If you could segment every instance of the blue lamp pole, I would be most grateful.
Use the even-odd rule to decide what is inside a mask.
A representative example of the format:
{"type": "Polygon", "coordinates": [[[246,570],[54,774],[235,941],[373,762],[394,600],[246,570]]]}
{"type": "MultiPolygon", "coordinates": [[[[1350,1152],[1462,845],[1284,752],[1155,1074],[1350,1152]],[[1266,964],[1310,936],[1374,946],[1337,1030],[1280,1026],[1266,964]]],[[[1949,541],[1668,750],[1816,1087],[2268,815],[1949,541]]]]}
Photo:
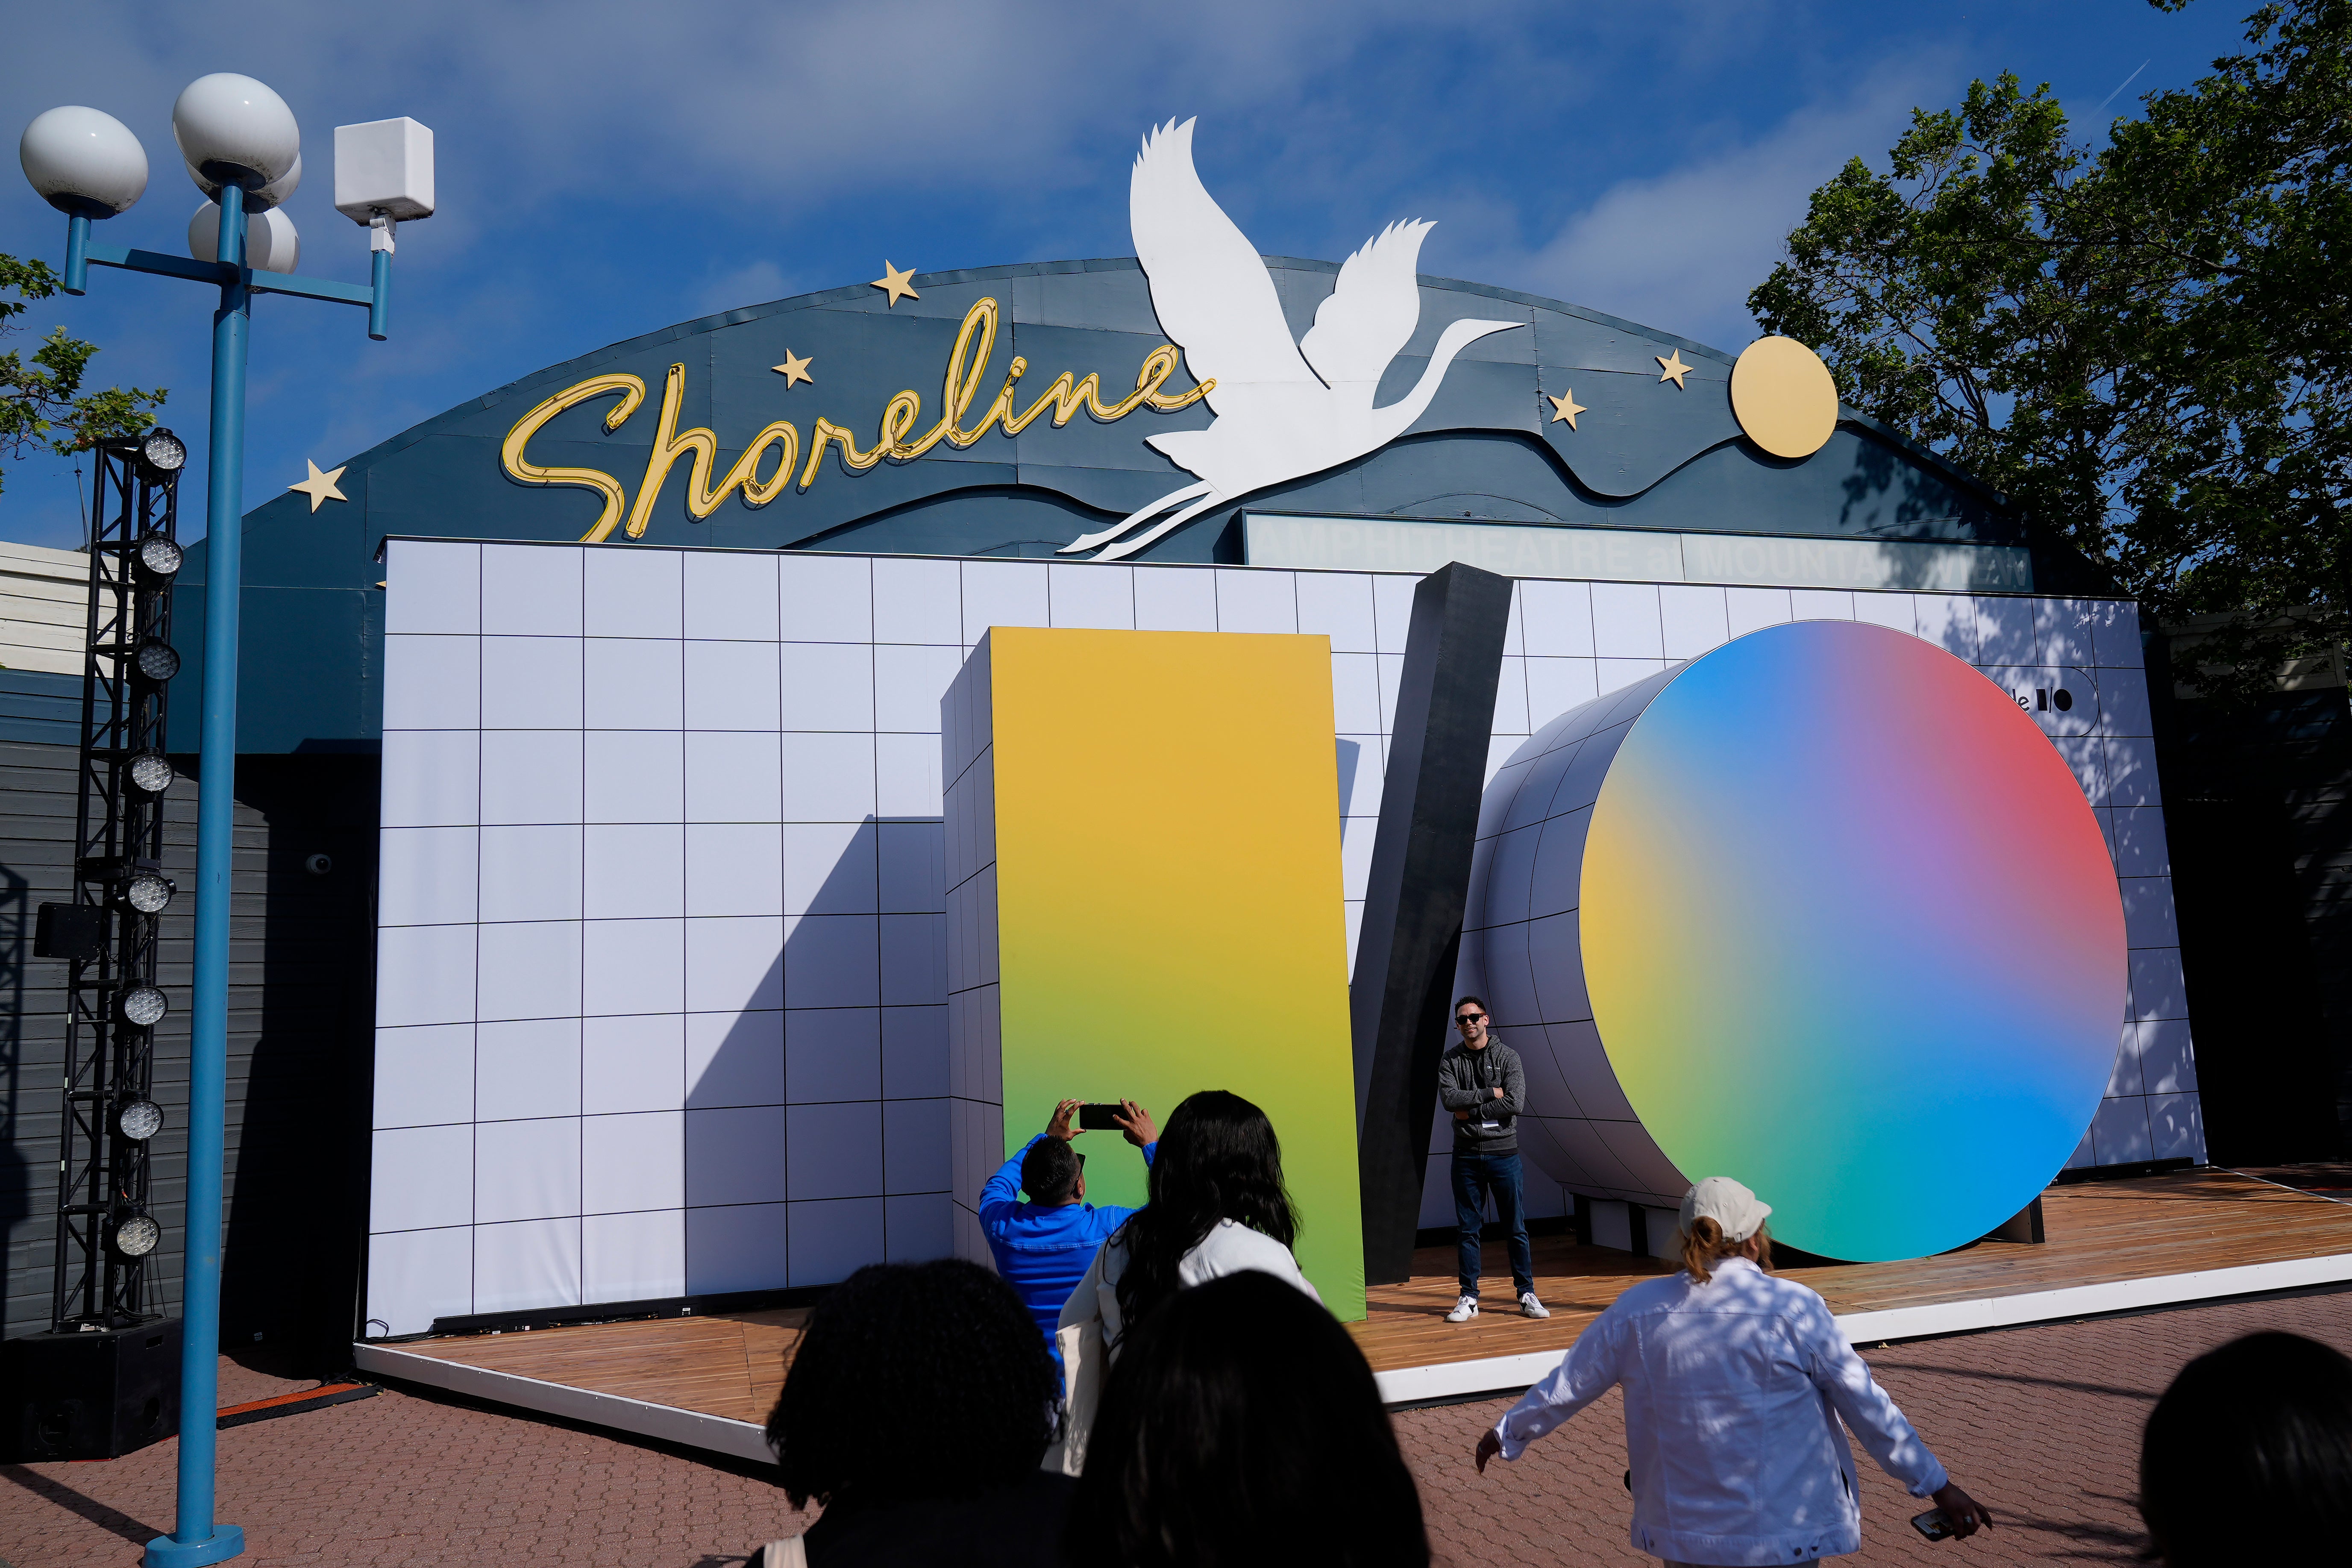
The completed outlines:
{"type": "Polygon", "coordinates": [[[149,1542],[144,1561],[153,1568],[193,1568],[241,1555],[244,1532],[214,1518],[235,765],[236,754],[243,460],[247,364],[252,296],[278,292],[368,309],[370,338],[385,339],[389,286],[389,244],[375,243],[370,288],[252,269],[247,255],[248,188],[282,195],[299,175],[299,152],[270,184],[268,137],[291,138],[293,119],[275,94],[248,78],[205,77],[184,92],[174,116],[184,151],[208,135],[231,150],[192,169],[203,185],[218,184],[219,236],[210,261],[99,244],[90,237],[90,221],[126,209],[145,186],[145,155],[126,128],[93,110],[52,110],[26,132],[25,162],[37,190],[69,215],[65,292],[81,296],[92,264],[215,285],[220,299],[214,318],[206,521],[207,559],[194,962],[177,1502],[173,1531],[149,1542]]]}

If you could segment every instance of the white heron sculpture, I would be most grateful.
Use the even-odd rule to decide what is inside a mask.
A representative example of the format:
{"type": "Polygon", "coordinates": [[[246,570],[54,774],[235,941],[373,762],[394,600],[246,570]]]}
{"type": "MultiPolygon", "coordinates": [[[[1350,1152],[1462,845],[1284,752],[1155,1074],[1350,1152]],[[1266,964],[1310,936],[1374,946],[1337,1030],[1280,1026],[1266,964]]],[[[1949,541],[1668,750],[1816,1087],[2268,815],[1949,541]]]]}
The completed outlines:
{"type": "Polygon", "coordinates": [[[1526,322],[1465,319],[1446,326],[1413,390],[1388,407],[1372,406],[1381,374],[1412,337],[1420,320],[1417,256],[1431,222],[1393,223],[1348,258],[1304,340],[1294,342],[1271,276],[1255,247],[1201,184],[1191,155],[1194,120],[1154,128],[1143,142],[1130,178],[1130,216],[1134,241],[1161,328],[1182,350],[1194,378],[1213,383],[1205,398],[1217,418],[1205,429],[1154,435],[1148,443],[1199,479],[1061,549],[1070,554],[1107,544],[1096,560],[1114,560],[1132,553],[1201,513],[1269,486],[1311,475],[1375,450],[1404,432],[1429,405],[1453,360],[1473,341],[1526,322]],[[1171,508],[1181,508],[1130,539],[1128,531],[1171,508]]]}

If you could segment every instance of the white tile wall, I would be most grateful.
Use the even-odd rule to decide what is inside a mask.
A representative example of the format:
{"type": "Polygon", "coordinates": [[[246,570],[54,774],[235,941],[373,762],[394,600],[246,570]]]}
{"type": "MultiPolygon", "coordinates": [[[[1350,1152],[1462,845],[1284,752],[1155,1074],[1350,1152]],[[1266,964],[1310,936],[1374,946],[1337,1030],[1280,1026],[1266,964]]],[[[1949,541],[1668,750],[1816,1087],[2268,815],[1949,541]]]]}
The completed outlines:
{"type": "MultiPolygon", "coordinates": [[[[397,1334],[454,1314],[824,1282],[872,1259],[986,1252],[970,1214],[953,1206],[1002,1157],[1003,1111],[991,1063],[951,1059],[950,1014],[985,1034],[993,1009],[992,857],[948,867],[942,814],[988,817],[988,768],[941,745],[941,712],[986,697],[950,689],[992,624],[1310,633],[1330,639],[1351,957],[1414,581],[1391,574],[400,542],[391,550],[370,1316],[397,1334]]],[[[2126,606],[1920,595],[1535,581],[1517,585],[1488,775],[1551,717],[1765,624],[1834,613],[1912,630],[2007,678],[2048,667],[2086,672],[2097,721],[2055,739],[2104,809],[2133,912],[2133,1019],[2111,1100],[2078,1160],[2202,1147],[2135,616],[2126,606]]],[[[1622,1187],[1649,1155],[1616,1150],[1588,1123],[1563,1121],[1529,1143],[1542,1159],[1622,1187]]],[[[1533,898],[1565,875],[1537,854],[1513,896],[1533,898]]],[[[1450,1213],[1442,1161],[1426,1190],[1440,1224],[1450,1213]]],[[[1565,1194],[1536,1183],[1530,1207],[1558,1213],[1565,1194]]],[[[1555,1057],[1599,1047],[1563,1026],[1555,1057]]],[[[1509,950],[1533,997],[1523,942],[1509,950]]]]}
{"type": "Polygon", "coordinates": [[[494,636],[480,639],[479,657],[487,700],[480,713],[484,729],[575,731],[582,722],[583,679],[582,643],[575,638],[538,636],[494,636]]]}
{"type": "Polygon", "coordinates": [[[683,631],[695,638],[740,639],[755,644],[771,644],[781,640],[781,605],[778,586],[779,556],[731,552],[690,554],[685,557],[683,577],[684,601],[683,631]]]}
{"type": "Polygon", "coordinates": [[[1054,563],[1049,566],[1048,588],[1050,625],[1103,629],[1133,629],[1136,625],[1132,568],[1086,563],[1054,563]]]}
{"type": "Polygon", "coordinates": [[[1137,569],[1133,577],[1138,630],[1213,631],[1218,629],[1214,574],[1206,571],[1184,572],[1137,569]]]}
{"type": "Polygon", "coordinates": [[[658,1300],[685,1294],[685,1212],[670,1210],[588,1215],[582,1220],[583,1300],[596,1301],[658,1300]]]}
{"type": "MultiPolygon", "coordinates": [[[[948,928],[944,947],[948,1036],[949,1174],[955,1255],[979,1263],[992,1260],[976,1213],[977,1196],[988,1175],[1004,1159],[997,976],[991,949],[995,907],[992,781],[993,753],[990,730],[992,648],[983,641],[964,662],[941,704],[946,724],[943,739],[946,912],[948,928]]],[[[1151,597],[1148,583],[1160,574],[1145,571],[1135,584],[1140,617],[1151,597]]],[[[1206,606],[1214,616],[1213,590],[1206,606]]]]}

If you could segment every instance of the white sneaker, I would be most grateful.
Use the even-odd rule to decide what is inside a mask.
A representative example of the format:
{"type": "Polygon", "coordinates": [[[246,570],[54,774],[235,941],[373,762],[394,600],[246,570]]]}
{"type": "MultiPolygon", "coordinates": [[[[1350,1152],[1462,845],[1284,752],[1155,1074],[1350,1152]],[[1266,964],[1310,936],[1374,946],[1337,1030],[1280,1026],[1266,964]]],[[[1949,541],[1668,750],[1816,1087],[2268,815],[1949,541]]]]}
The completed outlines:
{"type": "Polygon", "coordinates": [[[1548,1319],[1552,1313],[1543,1305],[1533,1291],[1529,1290],[1521,1294],[1518,1299],[1521,1310],[1525,1316],[1533,1319],[1548,1319]]]}
{"type": "Polygon", "coordinates": [[[1446,1316],[1445,1321],[1456,1323],[1466,1321],[1475,1317],[1479,1310],[1478,1297],[1464,1295],[1458,1299],[1456,1306],[1446,1316]]]}

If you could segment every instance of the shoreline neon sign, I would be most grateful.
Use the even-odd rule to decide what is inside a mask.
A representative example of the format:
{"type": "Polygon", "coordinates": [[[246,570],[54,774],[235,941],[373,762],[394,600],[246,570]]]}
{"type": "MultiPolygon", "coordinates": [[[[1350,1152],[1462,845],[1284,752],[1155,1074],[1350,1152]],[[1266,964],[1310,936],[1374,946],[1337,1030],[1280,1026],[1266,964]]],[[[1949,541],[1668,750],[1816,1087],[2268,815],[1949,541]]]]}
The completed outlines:
{"type": "Polygon", "coordinates": [[[815,482],[829,447],[837,447],[844,468],[861,474],[884,462],[914,462],[943,441],[961,450],[975,445],[992,428],[1015,437],[1051,408],[1053,426],[1064,426],[1082,410],[1098,422],[1112,423],[1144,406],[1166,414],[1202,399],[1216,384],[1213,377],[1179,394],[1163,390],[1181,365],[1181,350],[1162,343],[1143,359],[1130,394],[1106,405],[1099,374],[1064,371],[1025,411],[1013,411],[1015,387],[1029,365],[1016,354],[993,400],[972,426],[963,425],[994,345],[1001,314],[996,298],[976,300],[964,318],[944,370],[940,416],[918,437],[923,398],[912,388],[894,394],[882,411],[874,445],[861,450],[852,431],[822,416],[814,421],[803,462],[800,432],[791,421],[776,420],[761,429],[714,486],[720,444],[709,427],[677,427],[685,393],[686,367],[673,363],[666,375],[655,442],[633,499],[621,479],[596,468],[535,465],[526,455],[529,441],[557,415],[607,395],[619,399],[603,419],[606,431],[617,431],[647,399],[646,380],[626,372],[592,377],[558,391],[522,416],[501,442],[504,471],[521,483],[587,489],[604,497],[604,509],[581,542],[604,542],[618,526],[630,539],[642,538],[672,467],[691,455],[685,505],[695,521],[709,519],[731,494],[753,509],[770,504],[790,489],[804,491],[815,482]],[[772,450],[778,462],[765,480],[758,472],[772,450]]]}

